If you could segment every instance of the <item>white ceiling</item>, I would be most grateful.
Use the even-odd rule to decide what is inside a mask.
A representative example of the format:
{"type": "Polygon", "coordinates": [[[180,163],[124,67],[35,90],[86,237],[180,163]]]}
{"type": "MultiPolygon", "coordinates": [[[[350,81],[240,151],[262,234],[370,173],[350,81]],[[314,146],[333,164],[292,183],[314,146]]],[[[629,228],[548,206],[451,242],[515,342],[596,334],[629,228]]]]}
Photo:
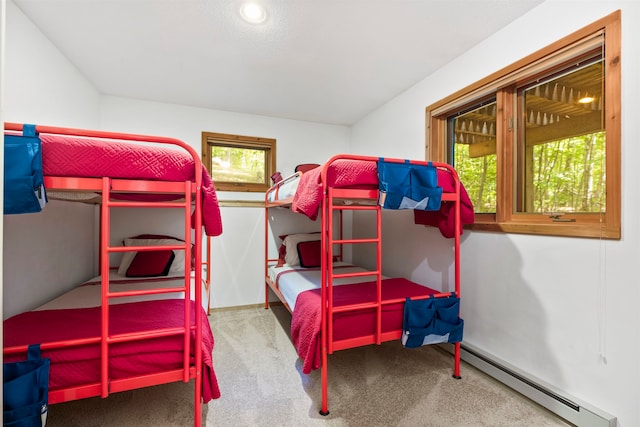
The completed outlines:
{"type": "Polygon", "coordinates": [[[545,0],[256,0],[267,9],[268,21],[257,25],[240,20],[239,9],[244,0],[13,0],[17,5],[102,94],[230,111],[349,126],[545,0]]]}

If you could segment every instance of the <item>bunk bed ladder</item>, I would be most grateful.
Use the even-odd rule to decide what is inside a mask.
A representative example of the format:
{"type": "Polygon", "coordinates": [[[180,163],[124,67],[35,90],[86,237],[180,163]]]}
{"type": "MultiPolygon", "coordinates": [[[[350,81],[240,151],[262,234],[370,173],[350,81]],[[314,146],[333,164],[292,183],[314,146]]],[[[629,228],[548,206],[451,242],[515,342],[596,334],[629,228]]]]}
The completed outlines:
{"type": "Polygon", "coordinates": [[[328,415],[328,355],[334,352],[333,319],[335,313],[376,308],[376,326],[374,334],[375,344],[382,344],[382,305],[381,238],[382,234],[381,223],[381,208],[378,204],[372,205],[335,204],[334,200],[340,196],[343,191],[354,191],[335,189],[330,186],[327,190],[327,197],[323,197],[322,208],[326,215],[322,215],[322,265],[326,267],[321,269],[322,301],[321,335],[322,339],[322,407],[320,411],[320,415],[328,415]],[[376,294],[375,301],[346,305],[335,307],[333,303],[333,280],[339,278],[357,277],[358,276],[374,276],[376,283],[376,294]],[[347,244],[376,244],[376,265],[375,270],[362,273],[335,273],[333,266],[334,259],[341,259],[344,253],[343,246],[347,244]],[[344,211],[374,211],[376,218],[376,227],[375,236],[366,238],[344,238],[342,224],[344,211]],[[338,238],[334,238],[334,232],[335,228],[334,219],[336,212],[338,216],[338,226],[339,234],[338,238]],[[338,255],[334,256],[336,245],[338,255]]]}
{"type": "MultiPolygon", "coordinates": [[[[139,251],[164,249],[185,251],[185,273],[191,270],[192,249],[191,238],[191,214],[193,183],[189,181],[184,182],[184,200],[176,202],[138,201],[118,201],[111,198],[113,183],[112,178],[102,177],[102,199],[100,215],[100,274],[102,278],[101,335],[100,396],[105,399],[111,392],[122,391],[132,388],[131,386],[110,380],[108,361],[109,346],[116,343],[178,335],[184,335],[183,367],[180,376],[182,381],[188,382],[193,375],[196,379],[195,390],[195,425],[201,425],[201,397],[202,389],[201,367],[202,361],[201,348],[202,334],[200,328],[191,325],[192,310],[190,301],[191,297],[191,278],[189,274],[185,274],[183,286],[170,288],[159,288],[147,290],[110,292],[109,272],[110,268],[109,255],[118,252],[139,251]],[[184,209],[185,214],[185,240],[183,244],[147,247],[141,246],[110,246],[110,210],[115,207],[140,208],[151,208],[155,207],[184,209]],[[182,327],[166,328],[157,330],[136,332],[121,334],[109,334],[109,300],[113,298],[169,293],[183,292],[186,302],[184,306],[184,323],[182,327]],[[195,373],[190,366],[191,329],[196,331],[195,344],[195,373]]],[[[176,371],[142,376],[135,381],[136,386],[176,381],[176,371]]],[[[200,284],[201,275],[196,268],[195,293],[195,301],[200,301],[202,292],[200,284]]],[[[194,305],[196,325],[201,321],[201,310],[194,305]]],[[[196,209],[198,217],[195,222],[202,222],[201,213],[196,209]]],[[[196,258],[201,257],[201,253],[195,253],[196,258]]],[[[196,232],[196,239],[200,238],[196,232]]]]}

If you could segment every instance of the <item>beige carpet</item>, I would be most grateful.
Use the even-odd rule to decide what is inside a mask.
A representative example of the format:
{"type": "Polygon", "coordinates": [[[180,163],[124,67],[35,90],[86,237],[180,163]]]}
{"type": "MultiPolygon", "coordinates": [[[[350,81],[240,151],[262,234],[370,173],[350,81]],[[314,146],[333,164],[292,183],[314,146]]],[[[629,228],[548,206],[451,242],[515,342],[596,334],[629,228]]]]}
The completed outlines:
{"type": "MultiPolygon", "coordinates": [[[[210,316],[215,338],[214,364],[223,397],[204,406],[203,417],[207,426],[233,427],[254,426],[476,426],[565,426],[570,425],[549,412],[464,363],[461,370],[462,380],[452,379],[452,356],[439,348],[403,349],[399,342],[340,351],[329,356],[329,416],[320,416],[320,370],[308,375],[301,374],[301,365],[288,335],[290,315],[282,306],[276,306],[271,310],[256,308],[216,311],[210,316]]],[[[106,399],[93,398],[50,406],[49,426],[193,426],[193,383],[176,383],[115,394],[106,399]]]]}

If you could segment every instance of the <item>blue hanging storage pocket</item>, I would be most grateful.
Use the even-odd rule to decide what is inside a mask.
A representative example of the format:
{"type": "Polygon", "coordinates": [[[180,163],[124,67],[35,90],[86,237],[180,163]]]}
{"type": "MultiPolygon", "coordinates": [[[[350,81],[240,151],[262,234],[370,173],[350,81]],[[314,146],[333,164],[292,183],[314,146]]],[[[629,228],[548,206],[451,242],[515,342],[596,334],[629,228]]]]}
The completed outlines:
{"type": "Polygon", "coordinates": [[[460,299],[453,295],[445,298],[431,298],[419,300],[412,300],[408,297],[405,302],[402,341],[403,346],[407,348],[415,348],[425,345],[441,343],[454,343],[462,341],[464,321],[459,316],[460,299]]]}
{"type": "Polygon", "coordinates": [[[4,426],[19,427],[45,427],[48,411],[48,394],[50,359],[40,357],[40,345],[29,345],[26,361],[3,363],[3,410],[4,426]]]}
{"type": "Polygon", "coordinates": [[[46,191],[44,185],[42,159],[42,143],[36,132],[35,125],[23,125],[23,135],[4,134],[4,214],[16,214],[41,212],[47,202],[46,191]]]}
{"type": "Polygon", "coordinates": [[[402,163],[386,161],[381,157],[378,161],[378,173],[380,194],[379,199],[379,205],[386,209],[439,210],[442,196],[442,188],[438,186],[437,170],[430,161],[428,165],[411,164],[408,159],[402,163]]]}

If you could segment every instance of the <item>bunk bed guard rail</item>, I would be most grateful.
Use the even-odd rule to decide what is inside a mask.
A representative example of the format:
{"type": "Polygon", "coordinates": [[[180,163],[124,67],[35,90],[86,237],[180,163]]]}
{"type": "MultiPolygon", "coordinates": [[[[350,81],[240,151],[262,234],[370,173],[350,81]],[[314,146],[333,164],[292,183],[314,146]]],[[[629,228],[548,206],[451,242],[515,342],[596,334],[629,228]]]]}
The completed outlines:
{"type": "Polygon", "coordinates": [[[386,209],[439,210],[442,196],[442,188],[438,186],[437,170],[430,161],[427,165],[421,164],[414,164],[407,160],[403,162],[391,161],[379,158],[377,163],[379,184],[379,205],[386,209]]]}

